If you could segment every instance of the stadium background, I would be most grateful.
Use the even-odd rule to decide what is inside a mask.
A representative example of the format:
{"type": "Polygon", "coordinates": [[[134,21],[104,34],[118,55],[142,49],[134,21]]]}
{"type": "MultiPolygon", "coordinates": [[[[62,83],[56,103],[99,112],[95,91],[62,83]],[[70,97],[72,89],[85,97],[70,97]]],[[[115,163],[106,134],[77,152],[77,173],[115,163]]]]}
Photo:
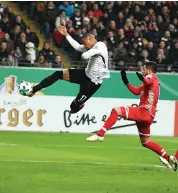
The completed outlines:
{"type": "Polygon", "coordinates": [[[89,134],[72,134],[79,133],[95,132],[103,122],[113,106],[124,105],[138,105],[138,99],[127,91],[120,79],[119,70],[124,69],[130,71],[128,75],[131,82],[137,86],[140,82],[136,77],[134,71],[139,69],[143,62],[147,60],[153,60],[159,63],[159,77],[161,81],[161,88],[160,103],[152,132],[154,136],[153,140],[157,141],[173,154],[177,147],[177,138],[172,136],[178,136],[178,107],[177,98],[178,94],[177,87],[178,77],[176,73],[178,69],[178,2],[60,2],[1,2],[0,9],[0,131],[0,158],[0,192],[5,193],[49,193],[53,192],[72,193],[84,192],[89,193],[122,192],[131,193],[152,192],[163,193],[168,192],[177,193],[178,187],[176,174],[160,165],[159,161],[153,153],[140,147],[135,124],[120,119],[110,134],[129,134],[127,135],[107,135],[104,143],[96,144],[89,144],[84,140],[89,134]],[[74,51],[60,34],[56,30],[56,25],[65,24],[71,34],[78,42],[84,33],[91,32],[97,39],[105,42],[109,50],[109,67],[112,71],[110,79],[105,81],[100,91],[87,103],[85,108],[75,116],[69,118],[68,109],[70,103],[78,91],[78,86],[65,82],[60,81],[51,87],[38,93],[36,97],[28,98],[21,97],[18,93],[18,84],[24,79],[35,84],[57,68],[71,67],[84,68],[87,64],[81,60],[80,54],[74,51]],[[45,134],[41,131],[50,131],[45,134]],[[23,131],[32,131],[27,133],[23,131]]]}

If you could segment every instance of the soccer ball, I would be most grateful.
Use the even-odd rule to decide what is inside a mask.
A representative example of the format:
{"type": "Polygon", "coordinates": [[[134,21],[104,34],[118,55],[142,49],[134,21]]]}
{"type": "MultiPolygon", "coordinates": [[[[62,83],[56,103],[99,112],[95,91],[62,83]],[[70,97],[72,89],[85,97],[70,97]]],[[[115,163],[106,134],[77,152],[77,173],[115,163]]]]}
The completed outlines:
{"type": "Polygon", "coordinates": [[[24,96],[29,96],[32,92],[33,88],[31,83],[24,81],[23,80],[19,86],[19,93],[24,96]]]}

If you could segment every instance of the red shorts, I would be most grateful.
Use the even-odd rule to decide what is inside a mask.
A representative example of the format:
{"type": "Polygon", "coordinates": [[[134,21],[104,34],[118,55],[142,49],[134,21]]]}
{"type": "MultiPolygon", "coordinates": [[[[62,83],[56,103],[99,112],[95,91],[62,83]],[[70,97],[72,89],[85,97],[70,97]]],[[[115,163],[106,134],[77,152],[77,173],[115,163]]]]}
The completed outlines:
{"type": "Polygon", "coordinates": [[[130,106],[126,107],[120,107],[121,109],[123,119],[124,118],[129,120],[136,121],[136,124],[140,135],[149,136],[150,136],[150,126],[153,122],[153,118],[154,119],[146,108],[142,107],[135,107],[130,106]]]}

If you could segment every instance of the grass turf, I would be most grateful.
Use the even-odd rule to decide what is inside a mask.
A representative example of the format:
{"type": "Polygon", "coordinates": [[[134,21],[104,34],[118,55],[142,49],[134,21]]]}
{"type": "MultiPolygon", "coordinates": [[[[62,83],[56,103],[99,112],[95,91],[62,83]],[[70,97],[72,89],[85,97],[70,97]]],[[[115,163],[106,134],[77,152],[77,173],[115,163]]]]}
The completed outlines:
{"type": "MultiPolygon", "coordinates": [[[[15,132],[0,132],[0,193],[87,193],[143,193],[149,193],[153,192],[160,193],[178,193],[178,173],[161,167],[157,167],[157,165],[162,166],[158,159],[157,155],[146,149],[141,147],[139,140],[137,136],[117,136],[107,135],[103,143],[88,143],[85,139],[88,135],[80,134],[32,133],[15,132]]],[[[177,138],[153,137],[152,139],[160,143],[168,152],[173,154],[177,147],[177,138]]]]}

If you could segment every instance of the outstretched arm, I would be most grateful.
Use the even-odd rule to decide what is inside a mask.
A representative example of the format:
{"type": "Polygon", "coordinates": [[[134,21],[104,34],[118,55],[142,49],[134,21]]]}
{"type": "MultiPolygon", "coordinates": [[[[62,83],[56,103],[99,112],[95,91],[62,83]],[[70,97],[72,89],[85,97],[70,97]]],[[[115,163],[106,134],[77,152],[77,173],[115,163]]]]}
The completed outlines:
{"type": "Polygon", "coordinates": [[[136,95],[140,95],[141,93],[141,92],[143,85],[142,85],[138,87],[136,87],[130,84],[128,80],[126,72],[123,70],[121,72],[121,76],[122,80],[127,87],[132,93],[136,95]]]}
{"type": "Polygon", "coordinates": [[[138,87],[136,87],[130,84],[127,84],[127,88],[134,94],[136,95],[140,95],[143,87],[143,85],[141,85],[138,87]]]}
{"type": "Polygon", "coordinates": [[[81,58],[82,56],[82,59],[85,59],[86,60],[95,55],[101,54],[102,50],[102,48],[103,47],[99,46],[99,43],[96,48],[96,46],[93,48],[92,48],[86,52],[82,54],[81,58]]]}
{"type": "Polygon", "coordinates": [[[65,26],[62,26],[60,25],[57,30],[63,35],[64,35],[70,44],[74,49],[78,51],[83,52],[86,50],[83,45],[81,45],[70,36],[67,32],[67,30],[65,26]]]}
{"type": "Polygon", "coordinates": [[[83,52],[85,51],[85,49],[83,45],[81,45],[76,41],[68,34],[66,37],[66,38],[70,44],[74,49],[78,51],[83,52]]]}

